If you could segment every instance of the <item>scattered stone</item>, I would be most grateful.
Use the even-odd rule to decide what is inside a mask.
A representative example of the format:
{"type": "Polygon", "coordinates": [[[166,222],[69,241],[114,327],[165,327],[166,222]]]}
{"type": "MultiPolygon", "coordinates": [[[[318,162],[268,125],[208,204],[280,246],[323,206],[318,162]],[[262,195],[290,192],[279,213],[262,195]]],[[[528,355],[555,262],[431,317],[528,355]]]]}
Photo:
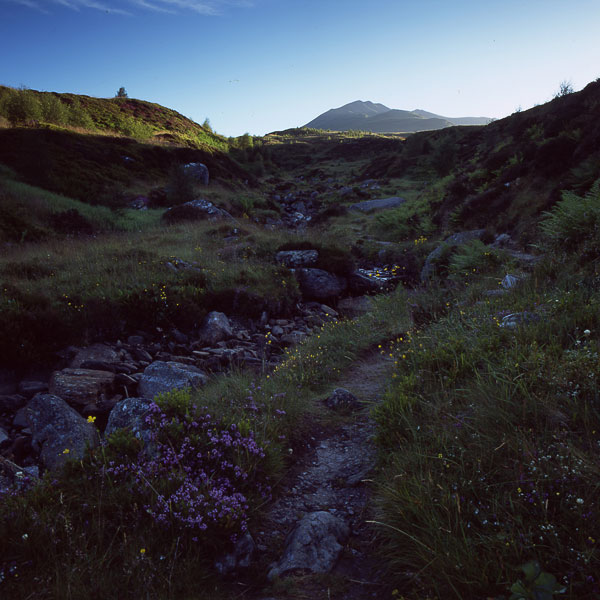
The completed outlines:
{"type": "Polygon", "coordinates": [[[540,316],[534,313],[523,311],[525,312],[509,314],[505,316],[500,324],[500,328],[515,329],[520,326],[526,325],[540,320],[540,316]]]}
{"type": "Polygon", "coordinates": [[[308,571],[314,573],[327,573],[332,570],[349,536],[350,532],[348,525],[341,519],[326,511],[319,511],[306,514],[287,537],[282,558],[272,566],[268,574],[268,579],[272,580],[295,570],[308,571]]]}
{"type": "Polygon", "coordinates": [[[228,212],[215,206],[212,202],[202,198],[198,198],[170,208],[163,213],[162,217],[167,223],[171,223],[207,219],[207,220],[230,219],[234,219],[228,212]]]}
{"type": "Polygon", "coordinates": [[[501,284],[504,289],[508,290],[516,287],[522,280],[522,278],[509,274],[507,274],[502,280],[501,284]]]}
{"type": "Polygon", "coordinates": [[[18,388],[18,393],[27,398],[32,398],[36,394],[40,392],[46,392],[48,389],[48,384],[44,382],[36,381],[29,381],[25,380],[20,382],[18,388]]]}
{"type": "Polygon", "coordinates": [[[83,406],[90,403],[94,403],[101,399],[104,394],[111,394],[115,377],[114,373],[106,371],[88,369],[72,368],[68,368],[61,371],[55,371],[52,375],[49,384],[49,393],[58,396],[69,403],[74,405],[83,406]]]}
{"type": "Polygon", "coordinates": [[[360,400],[345,388],[336,388],[325,401],[326,406],[331,409],[337,411],[349,411],[360,409],[361,407],[360,400]]]}
{"type": "Polygon", "coordinates": [[[145,369],[138,386],[138,393],[144,398],[153,399],[156,395],[168,392],[177,389],[198,388],[205,384],[208,378],[205,373],[198,368],[193,366],[171,361],[168,362],[156,361],[145,369]]]}
{"type": "Polygon", "coordinates": [[[141,345],[145,342],[143,336],[139,335],[132,335],[127,338],[127,343],[131,345],[141,345]]]}
{"type": "Polygon", "coordinates": [[[276,261],[281,264],[289,268],[307,267],[316,263],[318,259],[318,250],[291,250],[289,251],[281,251],[276,254],[276,261]]]}
{"type": "Polygon", "coordinates": [[[304,268],[295,270],[295,275],[300,287],[301,292],[305,298],[310,298],[320,300],[326,300],[339,297],[347,288],[347,281],[343,278],[320,269],[312,268],[304,268]]]}
{"type": "Polygon", "coordinates": [[[248,568],[251,563],[252,557],[256,548],[255,542],[249,532],[246,532],[236,543],[232,552],[215,561],[215,568],[222,576],[237,571],[242,568],[248,568]]]}
{"type": "Polygon", "coordinates": [[[363,201],[352,205],[348,209],[365,213],[370,213],[374,211],[395,208],[406,202],[406,199],[399,197],[391,197],[387,198],[383,198],[363,201]]]}
{"type": "Polygon", "coordinates": [[[70,368],[75,369],[81,368],[83,363],[87,361],[96,361],[110,364],[120,362],[120,355],[116,350],[105,344],[98,343],[81,349],[78,349],[74,357],[69,364],[70,368]]]}
{"type": "Polygon", "coordinates": [[[199,332],[199,337],[201,342],[207,345],[213,345],[223,340],[231,338],[233,335],[231,325],[227,316],[223,313],[214,311],[209,313],[204,320],[199,332]]]}
{"type": "Polygon", "coordinates": [[[32,443],[35,449],[39,449],[42,462],[47,469],[54,470],[61,467],[69,459],[82,459],[87,446],[95,447],[99,442],[99,436],[96,427],[89,423],[62,399],[55,395],[49,394],[37,394],[28,404],[26,408],[28,424],[32,432],[32,443]]]}
{"type": "Polygon", "coordinates": [[[19,429],[23,429],[28,427],[28,423],[26,413],[26,407],[24,406],[18,410],[15,415],[12,422],[12,426],[19,429]]]}

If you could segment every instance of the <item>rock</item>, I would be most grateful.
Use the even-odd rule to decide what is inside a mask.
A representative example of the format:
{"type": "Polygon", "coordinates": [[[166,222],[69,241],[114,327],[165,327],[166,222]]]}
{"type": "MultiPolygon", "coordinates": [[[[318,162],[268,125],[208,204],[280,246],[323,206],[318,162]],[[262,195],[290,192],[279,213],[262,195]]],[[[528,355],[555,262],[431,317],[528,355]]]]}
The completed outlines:
{"type": "Polygon", "coordinates": [[[143,336],[139,335],[132,335],[127,338],[127,343],[134,346],[138,345],[142,345],[144,343],[144,339],[143,336]]]}
{"type": "Polygon", "coordinates": [[[529,312],[525,311],[526,312],[516,313],[510,314],[505,316],[500,324],[500,328],[516,329],[517,327],[532,323],[540,320],[540,316],[534,313],[529,312]]]}
{"type": "Polygon", "coordinates": [[[17,392],[17,388],[18,380],[16,374],[12,371],[4,368],[0,368],[0,395],[9,395],[13,394],[17,392]]]}
{"type": "Polygon", "coordinates": [[[350,297],[341,299],[338,303],[338,310],[342,316],[352,319],[365,314],[371,311],[373,302],[371,298],[367,296],[360,296],[356,297],[350,297]]]}
{"type": "Polygon", "coordinates": [[[306,338],[307,334],[303,332],[295,330],[288,334],[281,336],[280,341],[283,345],[295,345],[301,342],[306,338]]]}
{"type": "Polygon", "coordinates": [[[8,412],[12,413],[15,412],[26,405],[27,399],[23,396],[19,394],[13,394],[11,395],[0,395],[0,412],[8,412]]]}
{"type": "Polygon", "coordinates": [[[199,337],[202,343],[206,345],[214,345],[218,342],[232,337],[233,334],[229,320],[225,314],[217,311],[211,311],[204,320],[199,332],[199,337]]]}
{"type": "Polygon", "coordinates": [[[350,294],[360,296],[371,293],[378,293],[384,290],[387,285],[387,281],[376,277],[371,273],[359,269],[348,276],[348,290],[350,294]]]}
{"type": "Polygon", "coordinates": [[[26,407],[24,406],[18,410],[15,415],[12,422],[12,426],[16,428],[23,429],[28,427],[28,423],[26,413],[26,407]]]}
{"type": "Polygon", "coordinates": [[[83,369],[87,369],[104,371],[109,372],[116,373],[116,369],[114,364],[108,363],[103,361],[91,360],[86,360],[81,363],[80,367],[83,369]]]}
{"type": "Polygon", "coordinates": [[[481,239],[485,232],[484,228],[470,231],[456,233],[447,238],[429,254],[421,271],[421,281],[424,282],[430,279],[435,270],[435,263],[442,255],[448,247],[456,247],[467,243],[475,239],[481,239]]]}
{"type": "Polygon", "coordinates": [[[246,568],[250,566],[252,558],[256,545],[250,533],[246,532],[235,544],[233,552],[226,555],[215,562],[215,569],[222,575],[226,575],[242,568],[246,568]]]}
{"type": "Polygon", "coordinates": [[[45,467],[51,471],[61,467],[69,459],[82,459],[87,446],[94,447],[99,444],[99,436],[96,427],[89,423],[82,417],[62,399],[52,394],[37,394],[28,404],[26,408],[28,424],[32,432],[32,443],[34,447],[40,450],[40,457],[45,467]]]}
{"type": "Polygon", "coordinates": [[[513,244],[512,239],[510,235],[505,233],[497,235],[494,241],[491,245],[491,247],[498,248],[505,248],[509,247],[513,244]]]}
{"type": "Polygon", "coordinates": [[[284,331],[282,327],[278,325],[275,325],[272,329],[271,331],[272,335],[276,336],[278,337],[283,335],[284,333],[284,331]]]}
{"type": "Polygon", "coordinates": [[[320,269],[312,268],[304,268],[295,270],[295,275],[302,293],[304,297],[319,300],[326,300],[339,297],[347,288],[347,281],[343,278],[320,269]]]}
{"type": "Polygon", "coordinates": [[[369,213],[378,210],[383,210],[397,207],[406,202],[406,199],[399,197],[391,197],[387,198],[383,198],[363,201],[352,205],[348,209],[365,213],[369,213]]]}
{"type": "Polygon", "coordinates": [[[0,447],[6,442],[10,441],[10,439],[7,431],[1,427],[0,428],[0,447]]]}
{"type": "Polygon", "coordinates": [[[341,552],[350,532],[348,525],[342,520],[328,512],[322,511],[306,514],[287,537],[282,558],[272,566],[268,574],[268,579],[272,580],[296,569],[317,573],[327,573],[331,571],[341,552]]]}
{"type": "Polygon", "coordinates": [[[127,398],[117,403],[110,413],[104,436],[107,437],[119,429],[127,429],[131,430],[135,437],[143,441],[145,445],[151,444],[150,434],[150,430],[144,420],[148,413],[151,401],[145,398],[127,398]]]}
{"type": "Polygon", "coordinates": [[[508,290],[516,287],[522,280],[522,278],[509,274],[507,274],[502,280],[501,284],[504,289],[508,290]]]}
{"type": "Polygon", "coordinates": [[[114,349],[104,344],[98,343],[78,350],[69,365],[70,368],[75,369],[82,367],[82,363],[88,361],[96,361],[109,364],[119,362],[120,358],[119,353],[114,349]]]}
{"type": "Polygon", "coordinates": [[[289,268],[295,268],[311,266],[317,262],[319,254],[317,250],[291,250],[289,251],[281,251],[276,254],[276,261],[281,264],[289,268]]]}
{"type": "Polygon", "coordinates": [[[343,388],[336,388],[325,401],[327,407],[333,410],[339,411],[356,410],[361,408],[361,405],[358,399],[349,391],[343,388]]]}
{"type": "Polygon", "coordinates": [[[183,167],[184,172],[192,178],[199,183],[203,185],[209,185],[209,172],[208,168],[204,164],[196,162],[191,163],[186,163],[183,167]]]}
{"type": "Polygon", "coordinates": [[[211,202],[205,199],[198,198],[170,208],[163,213],[162,218],[168,223],[172,223],[208,219],[206,220],[229,219],[234,218],[226,211],[217,207],[211,202]]]}
{"type": "Polygon", "coordinates": [[[36,381],[25,381],[20,381],[18,388],[18,393],[28,398],[32,398],[36,394],[40,392],[46,392],[48,389],[48,384],[44,382],[36,381]]]}
{"type": "Polygon", "coordinates": [[[156,395],[168,392],[177,389],[198,388],[205,384],[208,379],[205,373],[196,367],[175,362],[170,361],[168,362],[156,361],[145,369],[138,386],[138,392],[140,396],[152,400],[156,395]]]}
{"type": "Polygon", "coordinates": [[[99,401],[104,394],[111,394],[115,376],[115,374],[111,372],[87,369],[72,368],[68,368],[61,371],[55,371],[52,375],[49,384],[49,393],[58,396],[70,404],[82,406],[99,401]]]}

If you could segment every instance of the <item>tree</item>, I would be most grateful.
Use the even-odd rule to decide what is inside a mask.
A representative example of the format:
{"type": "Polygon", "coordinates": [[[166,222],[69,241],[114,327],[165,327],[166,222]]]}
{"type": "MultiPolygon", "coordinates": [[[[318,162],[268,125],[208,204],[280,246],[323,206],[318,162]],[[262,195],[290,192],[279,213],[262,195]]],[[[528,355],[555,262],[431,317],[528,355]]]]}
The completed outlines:
{"type": "Polygon", "coordinates": [[[559,89],[557,93],[556,93],[554,97],[556,98],[565,96],[570,94],[574,92],[574,90],[571,82],[566,80],[563,80],[559,85],[559,89]]]}
{"type": "Polygon", "coordinates": [[[127,98],[128,96],[128,95],[125,88],[124,87],[120,87],[115,97],[120,98],[127,98]]]}

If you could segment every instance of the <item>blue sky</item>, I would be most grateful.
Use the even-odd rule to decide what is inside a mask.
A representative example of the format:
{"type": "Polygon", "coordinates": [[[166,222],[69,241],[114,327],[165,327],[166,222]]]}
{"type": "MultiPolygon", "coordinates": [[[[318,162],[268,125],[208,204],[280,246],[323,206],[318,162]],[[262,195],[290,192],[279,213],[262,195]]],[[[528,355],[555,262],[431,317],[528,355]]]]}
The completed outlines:
{"type": "Polygon", "coordinates": [[[576,91],[600,76],[600,2],[596,0],[423,0],[410,2],[403,0],[0,0],[0,85],[110,97],[123,85],[130,96],[163,104],[201,123],[208,116],[215,130],[225,135],[256,134],[302,125],[328,109],[356,100],[369,100],[408,111],[419,108],[447,116],[486,116],[498,118],[551,99],[562,81],[569,80],[576,91]]]}

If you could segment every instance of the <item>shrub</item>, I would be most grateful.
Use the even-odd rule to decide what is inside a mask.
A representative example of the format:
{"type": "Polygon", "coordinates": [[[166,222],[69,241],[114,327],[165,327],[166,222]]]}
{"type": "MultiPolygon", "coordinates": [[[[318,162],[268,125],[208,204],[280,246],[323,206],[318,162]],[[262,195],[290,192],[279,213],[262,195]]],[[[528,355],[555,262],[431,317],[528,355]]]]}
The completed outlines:
{"type": "Polygon", "coordinates": [[[557,203],[551,211],[544,213],[544,217],[541,223],[541,228],[547,239],[550,247],[557,251],[573,252],[578,249],[583,249],[583,257],[592,258],[598,256],[600,249],[600,180],[598,180],[584,197],[568,191],[563,192],[561,201],[557,203]]]}

